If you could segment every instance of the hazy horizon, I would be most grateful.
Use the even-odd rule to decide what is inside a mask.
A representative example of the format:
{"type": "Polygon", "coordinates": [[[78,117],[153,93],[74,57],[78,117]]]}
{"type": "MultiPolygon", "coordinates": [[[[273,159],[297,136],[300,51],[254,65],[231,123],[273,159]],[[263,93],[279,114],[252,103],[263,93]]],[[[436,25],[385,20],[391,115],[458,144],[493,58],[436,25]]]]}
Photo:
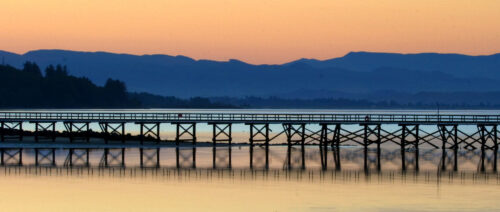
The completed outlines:
{"type": "Polygon", "coordinates": [[[65,49],[47,48],[45,49],[36,49],[28,50],[24,52],[20,53],[0,49],[0,52],[4,52],[11,53],[19,55],[25,55],[31,52],[44,51],[65,51],[70,52],[93,53],[107,53],[120,55],[143,56],[148,56],[161,55],[177,57],[187,57],[199,61],[207,60],[221,62],[227,62],[231,60],[237,60],[248,64],[255,65],[281,65],[300,60],[305,59],[322,61],[340,58],[344,57],[352,53],[365,53],[388,54],[413,55],[426,54],[433,54],[454,55],[473,56],[471,57],[482,56],[490,56],[500,54],[500,51],[487,54],[471,54],[451,52],[417,52],[413,53],[391,52],[386,52],[364,51],[349,51],[342,55],[338,56],[327,57],[323,59],[308,57],[297,58],[286,61],[279,63],[252,63],[239,58],[232,58],[217,60],[218,59],[200,58],[195,58],[189,55],[176,54],[158,53],[148,53],[140,54],[136,53],[120,52],[106,51],[102,50],[90,51],[83,51],[71,49],[65,49]]]}

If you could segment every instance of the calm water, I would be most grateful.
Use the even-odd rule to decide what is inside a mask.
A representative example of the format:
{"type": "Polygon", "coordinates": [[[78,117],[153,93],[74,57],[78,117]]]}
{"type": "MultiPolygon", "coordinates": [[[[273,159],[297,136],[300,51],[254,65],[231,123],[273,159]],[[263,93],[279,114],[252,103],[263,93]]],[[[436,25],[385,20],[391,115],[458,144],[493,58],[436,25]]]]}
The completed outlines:
{"type": "MultiPolygon", "coordinates": [[[[303,149],[298,146],[290,149],[285,146],[272,145],[267,153],[264,148],[256,147],[251,151],[247,145],[230,147],[224,146],[216,147],[196,147],[145,149],[141,150],[137,148],[117,149],[42,149],[37,154],[34,149],[22,149],[22,161],[18,149],[4,150],[5,164],[0,167],[0,198],[2,211],[207,211],[428,211],[500,211],[500,177],[495,171],[495,153],[491,151],[484,152],[460,150],[456,152],[447,151],[443,157],[442,150],[420,149],[418,160],[414,152],[407,152],[404,160],[398,148],[387,147],[382,149],[379,169],[376,152],[371,148],[366,158],[361,147],[341,147],[338,162],[332,149],[326,153],[326,160],[322,161],[322,153],[317,146],[307,146],[303,149]],[[39,164],[35,163],[38,154],[39,164]],[[70,154],[72,163],[68,164],[70,154]],[[52,161],[52,150],[55,156],[52,161]]],[[[444,113],[498,114],[498,111],[440,111],[444,113]]],[[[246,141],[247,128],[243,126],[234,130],[242,135],[235,141],[246,141]]],[[[201,135],[205,130],[207,141],[211,129],[207,126],[206,130],[200,129],[201,135]]],[[[402,111],[409,112],[435,113],[435,111],[402,111]]],[[[300,112],[326,112],[308,110],[300,112]]],[[[170,125],[161,130],[169,131],[170,125]]],[[[165,133],[163,137],[168,138],[171,134],[165,133]]]]}
{"type": "Polygon", "coordinates": [[[55,149],[55,165],[52,164],[51,150],[39,150],[39,164],[35,163],[35,149],[24,149],[21,163],[19,159],[19,150],[11,149],[5,151],[5,164],[0,169],[2,210],[9,211],[156,211],[174,210],[195,211],[206,210],[251,211],[457,211],[490,211],[500,208],[499,198],[500,178],[493,170],[493,152],[488,152],[483,162],[479,151],[461,151],[457,153],[458,165],[454,165],[455,153],[448,151],[443,159],[440,150],[422,150],[417,169],[414,155],[407,155],[405,163],[407,171],[403,171],[402,160],[397,149],[382,149],[381,170],[377,170],[375,154],[369,153],[366,167],[362,148],[341,148],[340,156],[341,168],[337,169],[332,151],[328,152],[327,167],[323,170],[320,149],[310,146],[289,149],[285,146],[270,146],[267,166],[265,158],[265,148],[255,147],[251,155],[248,146],[235,146],[231,148],[222,146],[215,149],[211,147],[142,149],[143,162],[142,167],[140,149],[72,149],[72,166],[68,162],[69,149],[55,149]],[[106,151],[108,163],[104,163],[106,151]],[[87,151],[89,155],[88,164],[86,158],[87,151]]]}

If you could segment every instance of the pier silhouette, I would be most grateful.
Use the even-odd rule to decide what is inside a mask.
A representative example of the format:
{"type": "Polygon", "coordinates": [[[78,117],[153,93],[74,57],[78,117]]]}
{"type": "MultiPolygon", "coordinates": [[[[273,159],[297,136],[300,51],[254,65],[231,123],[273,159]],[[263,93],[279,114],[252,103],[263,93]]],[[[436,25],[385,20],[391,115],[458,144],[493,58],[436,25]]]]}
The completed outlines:
{"type": "Polygon", "coordinates": [[[269,170],[275,146],[286,146],[286,158],[280,167],[285,170],[306,170],[311,162],[319,164],[320,169],[341,171],[345,165],[351,163],[360,164],[364,172],[381,172],[385,163],[392,163],[398,166],[400,171],[420,171],[423,163],[430,163],[437,167],[437,171],[459,171],[459,164],[474,161],[477,165],[477,172],[497,172],[498,136],[499,115],[457,115],[399,114],[298,114],[284,113],[280,114],[212,113],[142,113],[94,112],[90,113],[48,112],[0,112],[1,164],[5,166],[25,166],[26,157],[22,155],[29,151],[34,153],[33,166],[62,166],[57,157],[64,157],[63,167],[88,167],[95,166],[90,160],[92,152],[100,152],[101,156],[97,167],[129,167],[128,161],[133,160],[128,157],[130,149],[138,149],[138,168],[163,168],[161,152],[170,149],[174,150],[176,169],[197,169],[197,150],[204,148],[212,148],[211,169],[233,169],[234,148],[248,148],[248,169],[269,170]],[[234,143],[232,124],[245,124],[249,129],[249,139],[247,144],[234,143]],[[199,143],[196,126],[201,123],[207,124],[213,128],[211,142],[199,143]],[[175,126],[175,140],[165,140],[160,137],[162,124],[170,124],[175,126]],[[127,132],[126,124],[139,126],[139,132],[136,136],[127,132]],[[279,136],[286,136],[286,143],[280,144],[271,142],[279,136]],[[271,134],[270,125],[278,125],[282,127],[282,131],[271,134]],[[90,124],[98,124],[100,132],[91,130],[90,124]],[[65,131],[57,130],[55,126],[63,124],[65,131]],[[34,130],[26,130],[28,124],[34,130]],[[435,130],[429,130],[430,125],[435,130]]]}

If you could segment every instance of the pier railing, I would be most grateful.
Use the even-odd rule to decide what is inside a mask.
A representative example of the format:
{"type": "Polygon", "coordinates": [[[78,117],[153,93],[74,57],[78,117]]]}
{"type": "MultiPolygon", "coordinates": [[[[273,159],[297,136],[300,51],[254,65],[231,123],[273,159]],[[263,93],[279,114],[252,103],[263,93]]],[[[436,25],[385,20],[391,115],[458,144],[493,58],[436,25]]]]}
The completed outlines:
{"type": "Polygon", "coordinates": [[[76,112],[0,112],[0,120],[7,121],[15,120],[16,121],[80,121],[135,122],[192,122],[196,123],[203,122],[251,123],[265,122],[268,123],[363,123],[407,123],[430,124],[448,123],[467,124],[487,123],[496,124],[500,123],[500,115],[467,115],[445,114],[440,115],[424,114],[303,114],[281,113],[257,114],[259,113],[146,113],[96,112],[84,112],[80,113],[76,112]]]}

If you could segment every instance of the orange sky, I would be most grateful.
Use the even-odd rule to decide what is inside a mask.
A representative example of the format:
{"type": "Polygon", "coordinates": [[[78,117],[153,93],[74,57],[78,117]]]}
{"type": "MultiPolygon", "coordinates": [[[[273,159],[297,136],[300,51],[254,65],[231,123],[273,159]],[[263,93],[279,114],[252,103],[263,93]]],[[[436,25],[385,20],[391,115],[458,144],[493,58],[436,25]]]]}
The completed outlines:
{"type": "Polygon", "coordinates": [[[281,63],[300,58],[313,58],[324,59],[341,56],[350,51],[370,51],[410,53],[419,52],[447,52],[471,54],[489,54],[500,52],[500,0],[494,0],[174,0],[1,0],[0,5],[0,49],[20,53],[35,49],[65,49],[85,51],[106,51],[122,53],[184,55],[198,59],[209,59],[224,60],[234,58],[253,63],[281,63]]]}

